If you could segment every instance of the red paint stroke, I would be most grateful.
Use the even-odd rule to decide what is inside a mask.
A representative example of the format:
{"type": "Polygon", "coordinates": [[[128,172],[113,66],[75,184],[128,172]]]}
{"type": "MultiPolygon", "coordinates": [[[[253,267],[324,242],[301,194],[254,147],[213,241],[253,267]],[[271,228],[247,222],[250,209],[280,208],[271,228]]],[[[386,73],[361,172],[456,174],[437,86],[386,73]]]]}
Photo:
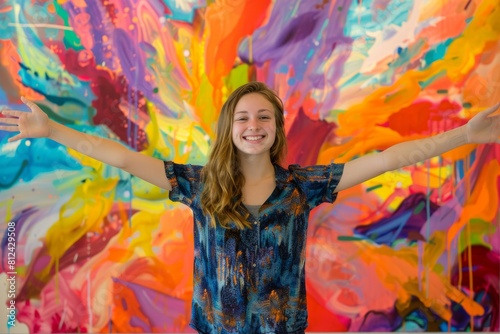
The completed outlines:
{"type": "Polygon", "coordinates": [[[287,165],[297,163],[303,166],[313,165],[317,163],[318,155],[321,148],[326,138],[337,125],[321,120],[313,120],[307,117],[302,107],[298,110],[297,117],[296,117],[287,134],[288,146],[287,165]]]}
{"type": "MultiPolygon", "coordinates": [[[[451,284],[464,291],[468,291],[471,295],[470,287],[472,286],[474,296],[477,302],[486,310],[482,316],[474,317],[474,331],[498,331],[500,327],[499,317],[500,313],[500,293],[499,289],[500,275],[500,255],[494,251],[479,245],[472,245],[470,249],[466,248],[460,255],[461,266],[455,265],[452,271],[451,280],[451,284]],[[470,270],[472,270],[472,274],[470,276],[470,270]]],[[[463,330],[469,330],[470,317],[457,306],[457,310],[453,312],[452,325],[463,330]]]]}
{"type": "Polygon", "coordinates": [[[461,119],[457,115],[463,109],[460,104],[445,99],[436,104],[429,101],[420,101],[400,110],[389,117],[387,126],[394,130],[403,136],[408,136],[414,134],[430,135],[444,130],[439,127],[449,129],[465,124],[466,120],[461,119]]]}
{"type": "Polygon", "coordinates": [[[315,297],[321,294],[312,283],[307,282],[307,290],[308,292],[307,297],[308,319],[309,325],[307,329],[308,332],[348,332],[352,321],[347,317],[343,317],[332,312],[325,307],[324,303],[321,303],[322,298],[315,297]],[[324,320],[328,318],[328,322],[324,320]]]}
{"type": "Polygon", "coordinates": [[[124,114],[119,105],[121,101],[129,101],[132,106],[140,113],[147,115],[146,105],[137,103],[145,98],[140,91],[128,90],[130,89],[124,76],[116,76],[110,71],[96,65],[95,60],[90,52],[83,50],[78,52],[74,50],[70,49],[63,55],[61,55],[61,61],[65,63],[65,67],[69,73],[71,73],[83,80],[91,82],[91,88],[96,98],[92,103],[97,112],[93,119],[94,125],[106,125],[113,133],[117,135],[122,142],[127,143],[139,151],[143,150],[147,144],[147,138],[145,132],[135,123],[124,114]],[[129,138],[129,134],[134,135],[134,138],[129,138]]]}

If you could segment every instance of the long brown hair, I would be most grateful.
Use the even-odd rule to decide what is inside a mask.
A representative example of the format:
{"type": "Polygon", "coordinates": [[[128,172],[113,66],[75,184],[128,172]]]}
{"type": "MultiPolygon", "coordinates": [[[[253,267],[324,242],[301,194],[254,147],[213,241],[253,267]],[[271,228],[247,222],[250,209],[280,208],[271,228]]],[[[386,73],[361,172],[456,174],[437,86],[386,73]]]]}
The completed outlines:
{"type": "Polygon", "coordinates": [[[270,151],[270,156],[272,164],[279,164],[285,156],[287,144],[284,123],[284,109],[282,101],[277,94],[263,83],[259,82],[250,82],[236,89],[228,98],[222,108],[218,121],[215,140],[207,163],[204,167],[202,173],[202,179],[204,186],[201,196],[201,206],[204,213],[210,217],[214,227],[217,221],[223,228],[228,228],[230,222],[234,222],[239,229],[251,226],[246,220],[249,216],[242,211],[242,188],[245,181],[240,169],[240,164],[236,148],[232,140],[233,119],[236,106],[240,99],[246,94],[257,93],[266,98],[274,107],[276,126],[276,137],[270,151]]]}

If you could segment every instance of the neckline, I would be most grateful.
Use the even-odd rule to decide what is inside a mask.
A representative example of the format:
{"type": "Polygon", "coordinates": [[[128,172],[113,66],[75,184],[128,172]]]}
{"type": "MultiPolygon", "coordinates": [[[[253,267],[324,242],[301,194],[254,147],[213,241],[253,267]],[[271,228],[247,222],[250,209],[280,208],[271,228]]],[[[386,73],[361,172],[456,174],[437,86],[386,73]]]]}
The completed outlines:
{"type": "Polygon", "coordinates": [[[245,207],[250,208],[254,208],[252,209],[259,208],[263,205],[251,205],[243,203],[245,207]]]}
{"type": "Polygon", "coordinates": [[[284,189],[286,185],[287,179],[287,170],[280,165],[275,163],[273,163],[275,170],[275,187],[273,191],[267,199],[260,205],[249,205],[242,202],[242,206],[240,206],[241,210],[247,211],[253,217],[250,212],[249,207],[258,207],[259,213],[263,210],[266,210],[268,206],[272,206],[278,193],[284,189]]]}

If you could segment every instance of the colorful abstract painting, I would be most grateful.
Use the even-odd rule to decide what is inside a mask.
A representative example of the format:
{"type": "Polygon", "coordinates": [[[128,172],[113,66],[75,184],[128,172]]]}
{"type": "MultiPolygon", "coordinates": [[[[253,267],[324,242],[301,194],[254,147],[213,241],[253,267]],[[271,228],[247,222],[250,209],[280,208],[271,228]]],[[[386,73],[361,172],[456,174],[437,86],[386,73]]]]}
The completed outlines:
{"type": "MultiPolygon", "coordinates": [[[[344,162],[379,151],[400,142],[432,135],[465,124],[473,115],[500,100],[500,3],[496,0],[272,0],[4,0],[0,2],[0,105],[26,109],[19,100],[22,95],[34,101],[54,120],[81,131],[117,141],[145,154],[182,163],[205,164],[214,134],[215,122],[224,100],[238,86],[252,80],[264,81],[285,100],[289,150],[286,162],[304,165],[344,162]]],[[[2,332],[42,333],[57,332],[193,332],[189,329],[193,255],[192,217],[188,208],[169,202],[168,193],[115,168],[103,164],[45,138],[7,143],[11,133],[0,132],[0,208],[2,244],[1,284],[15,274],[15,298],[2,293],[2,332]],[[9,241],[8,232],[15,231],[15,271],[9,269],[9,241]],[[8,323],[9,304],[15,300],[15,323],[8,323]]],[[[498,331],[500,308],[500,199],[500,145],[468,145],[433,159],[388,173],[341,193],[335,204],[319,206],[311,215],[307,251],[307,285],[310,332],[365,331],[498,331]]],[[[89,143],[80,143],[83,152],[91,148],[89,143]]]]}

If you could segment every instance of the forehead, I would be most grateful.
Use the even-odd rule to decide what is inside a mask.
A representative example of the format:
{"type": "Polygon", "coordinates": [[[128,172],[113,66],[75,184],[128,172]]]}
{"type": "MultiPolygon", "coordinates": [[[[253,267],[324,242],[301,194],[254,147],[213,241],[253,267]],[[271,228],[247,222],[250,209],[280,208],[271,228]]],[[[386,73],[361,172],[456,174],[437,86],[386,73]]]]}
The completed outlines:
{"type": "Polygon", "coordinates": [[[273,111],[274,107],[272,103],[264,96],[258,93],[249,93],[242,96],[236,105],[235,109],[235,113],[244,111],[248,112],[259,111],[273,111]]]}

